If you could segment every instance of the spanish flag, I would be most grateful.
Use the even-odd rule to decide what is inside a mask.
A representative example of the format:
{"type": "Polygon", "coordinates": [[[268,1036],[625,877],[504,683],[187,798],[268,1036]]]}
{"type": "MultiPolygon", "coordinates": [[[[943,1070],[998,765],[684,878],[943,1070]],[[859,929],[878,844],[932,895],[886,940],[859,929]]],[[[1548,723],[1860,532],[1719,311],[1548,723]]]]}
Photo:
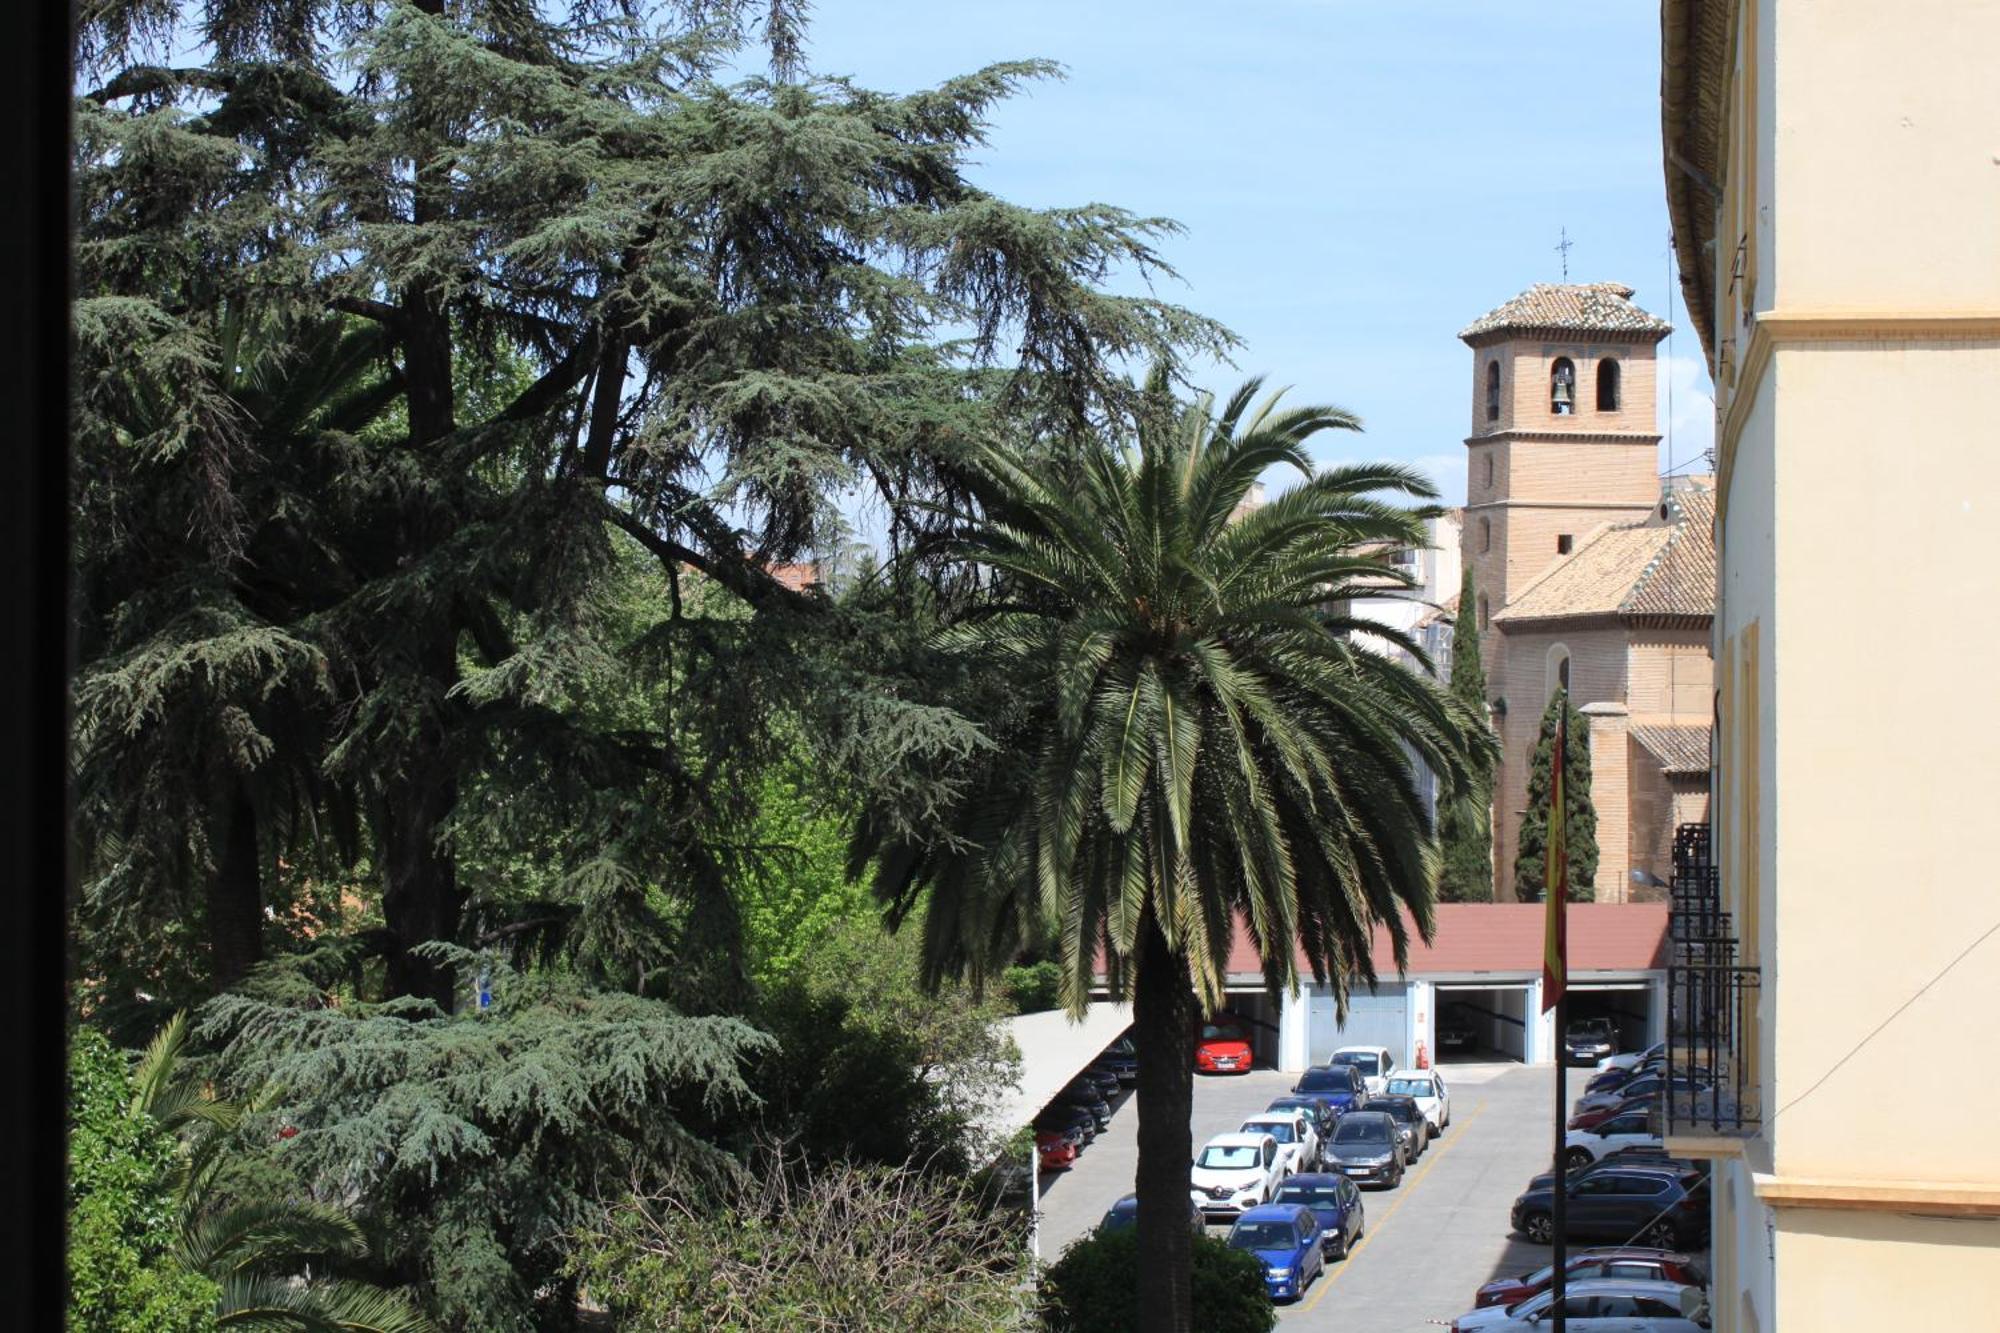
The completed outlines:
{"type": "Polygon", "coordinates": [[[1566,988],[1566,905],[1568,890],[1565,787],[1567,694],[1558,710],[1552,750],[1550,796],[1544,882],[1545,906],[1545,950],[1543,974],[1543,1012],[1549,1011],[1561,1000],[1566,988]]]}

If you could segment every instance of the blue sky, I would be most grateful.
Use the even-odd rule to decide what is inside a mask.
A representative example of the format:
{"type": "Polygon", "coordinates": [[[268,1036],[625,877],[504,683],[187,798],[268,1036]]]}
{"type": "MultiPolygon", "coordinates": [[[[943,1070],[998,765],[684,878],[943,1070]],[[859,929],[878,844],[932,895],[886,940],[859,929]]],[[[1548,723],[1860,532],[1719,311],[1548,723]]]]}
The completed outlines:
{"type": "MultiPolygon", "coordinates": [[[[1321,461],[1387,457],[1423,466],[1452,503],[1463,499],[1471,358],[1455,331],[1532,282],[1560,280],[1559,231],[1568,228],[1572,280],[1623,280],[1647,309],[1668,314],[1668,238],[1659,150],[1658,7],[1640,0],[1534,8],[1477,0],[1235,0],[1234,4],[1183,0],[818,0],[811,26],[809,65],[887,91],[911,90],[1004,58],[1049,57],[1067,68],[1065,80],[1034,85],[1000,108],[973,178],[1009,200],[1038,207],[1102,201],[1185,224],[1164,250],[1185,281],[1160,293],[1225,322],[1245,341],[1234,361],[1201,378],[1223,392],[1251,372],[1294,387],[1295,400],[1333,402],[1363,417],[1365,436],[1322,436],[1321,461]]],[[[1672,451],[1681,471],[1711,442],[1709,386],[1674,292],[1672,451]]]]}

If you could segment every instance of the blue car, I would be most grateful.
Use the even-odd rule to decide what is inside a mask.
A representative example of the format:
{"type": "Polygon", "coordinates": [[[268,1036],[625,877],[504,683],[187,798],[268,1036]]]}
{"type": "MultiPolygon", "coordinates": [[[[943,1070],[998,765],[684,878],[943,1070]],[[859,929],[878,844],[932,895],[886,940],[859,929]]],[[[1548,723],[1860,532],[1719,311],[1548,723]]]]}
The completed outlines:
{"type": "Polygon", "coordinates": [[[1300,1173],[1287,1177],[1274,1197],[1274,1203],[1303,1206],[1311,1209],[1321,1229],[1323,1250],[1330,1259],[1342,1259],[1363,1234],[1365,1226],[1365,1207],[1360,1191],[1353,1181],[1344,1175],[1329,1173],[1300,1173]]]}
{"type": "Polygon", "coordinates": [[[1226,1242],[1232,1247],[1253,1252],[1263,1265],[1268,1295],[1274,1300],[1297,1299],[1324,1270],[1321,1229],[1313,1210],[1300,1204],[1264,1204],[1245,1211],[1235,1223],[1226,1242]]]}
{"type": "Polygon", "coordinates": [[[1311,1099],[1326,1106],[1338,1116],[1365,1107],[1368,1096],[1363,1076],[1352,1066],[1343,1064],[1310,1068],[1305,1071],[1291,1090],[1294,1095],[1311,1099]]]}

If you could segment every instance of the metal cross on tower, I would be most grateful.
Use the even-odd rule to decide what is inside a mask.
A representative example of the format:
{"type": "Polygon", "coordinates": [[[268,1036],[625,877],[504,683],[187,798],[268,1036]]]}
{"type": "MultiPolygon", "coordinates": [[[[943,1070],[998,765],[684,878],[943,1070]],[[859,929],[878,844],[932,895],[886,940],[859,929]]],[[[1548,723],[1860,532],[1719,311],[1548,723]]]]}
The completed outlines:
{"type": "Polygon", "coordinates": [[[1568,280],[1568,270],[1567,263],[1569,251],[1574,244],[1567,238],[1566,226],[1560,229],[1560,239],[1558,245],[1553,248],[1561,254],[1562,275],[1564,282],[1568,280]]]}

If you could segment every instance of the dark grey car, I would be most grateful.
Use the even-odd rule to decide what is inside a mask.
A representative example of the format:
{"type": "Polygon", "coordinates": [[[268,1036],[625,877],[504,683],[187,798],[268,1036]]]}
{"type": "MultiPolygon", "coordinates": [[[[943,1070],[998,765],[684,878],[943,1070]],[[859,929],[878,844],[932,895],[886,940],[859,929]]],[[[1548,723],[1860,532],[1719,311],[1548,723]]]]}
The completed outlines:
{"type": "Polygon", "coordinates": [[[1353,1111],[1341,1118],[1323,1152],[1327,1171],[1344,1174],[1358,1183],[1393,1187],[1400,1184],[1409,1160],[1403,1146],[1400,1128],[1391,1116],[1378,1110],[1353,1111]]]}
{"type": "Polygon", "coordinates": [[[1386,1094],[1371,1097],[1367,1105],[1367,1110],[1383,1112],[1396,1121],[1402,1137],[1406,1159],[1412,1161],[1420,1158],[1427,1147],[1431,1136],[1431,1126],[1414,1097],[1402,1094],[1386,1094]]]}

